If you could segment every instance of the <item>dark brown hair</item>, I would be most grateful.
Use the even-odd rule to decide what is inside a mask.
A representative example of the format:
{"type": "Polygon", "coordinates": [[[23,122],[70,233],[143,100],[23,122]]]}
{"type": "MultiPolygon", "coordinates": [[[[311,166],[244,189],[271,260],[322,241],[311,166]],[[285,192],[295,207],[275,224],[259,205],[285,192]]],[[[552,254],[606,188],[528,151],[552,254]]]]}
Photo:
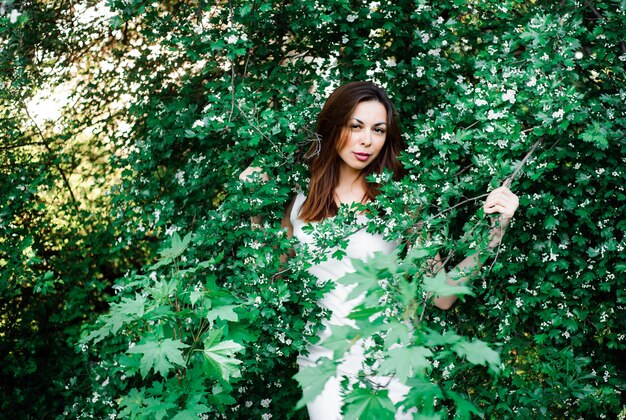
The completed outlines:
{"type": "MultiPolygon", "coordinates": [[[[362,173],[364,177],[374,173],[380,173],[386,168],[397,174],[402,169],[397,157],[403,147],[403,143],[396,120],[395,111],[393,104],[384,91],[379,87],[370,82],[352,82],[339,87],[328,97],[318,117],[316,124],[316,132],[320,141],[319,145],[314,143],[309,151],[309,155],[313,155],[309,164],[310,176],[309,192],[300,212],[300,217],[304,222],[317,221],[334,216],[337,212],[338,208],[334,198],[334,192],[339,180],[339,171],[341,163],[339,152],[347,140],[347,126],[350,118],[359,103],[367,101],[377,101],[385,107],[387,114],[386,138],[382,150],[376,159],[363,169],[362,173]]],[[[374,200],[379,191],[380,185],[366,182],[363,202],[374,200]]]]}

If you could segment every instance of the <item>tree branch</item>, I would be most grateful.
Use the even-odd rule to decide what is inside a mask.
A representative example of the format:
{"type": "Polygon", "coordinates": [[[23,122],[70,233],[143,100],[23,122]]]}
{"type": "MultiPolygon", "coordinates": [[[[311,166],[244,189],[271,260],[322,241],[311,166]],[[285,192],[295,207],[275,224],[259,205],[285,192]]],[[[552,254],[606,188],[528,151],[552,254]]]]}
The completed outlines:
{"type": "MultiPolygon", "coordinates": [[[[54,156],[54,151],[50,147],[42,131],[34,119],[30,114],[26,105],[21,99],[20,103],[27,116],[33,124],[38,134],[42,141],[43,145],[50,155],[54,156]]],[[[76,198],[70,185],[69,180],[65,173],[58,163],[53,160],[53,164],[59,172],[68,191],[70,195],[72,203],[77,211],[79,210],[78,203],[76,198]]]]}

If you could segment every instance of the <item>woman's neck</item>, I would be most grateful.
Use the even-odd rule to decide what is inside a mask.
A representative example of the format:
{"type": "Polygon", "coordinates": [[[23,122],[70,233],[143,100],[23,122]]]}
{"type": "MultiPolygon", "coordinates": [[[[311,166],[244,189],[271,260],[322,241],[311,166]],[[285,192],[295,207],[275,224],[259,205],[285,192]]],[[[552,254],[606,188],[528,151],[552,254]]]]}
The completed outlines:
{"type": "Polygon", "coordinates": [[[335,197],[337,201],[337,205],[344,204],[351,204],[357,202],[362,202],[365,195],[365,181],[362,172],[354,170],[346,165],[342,165],[340,169],[338,185],[335,188],[335,197]]]}

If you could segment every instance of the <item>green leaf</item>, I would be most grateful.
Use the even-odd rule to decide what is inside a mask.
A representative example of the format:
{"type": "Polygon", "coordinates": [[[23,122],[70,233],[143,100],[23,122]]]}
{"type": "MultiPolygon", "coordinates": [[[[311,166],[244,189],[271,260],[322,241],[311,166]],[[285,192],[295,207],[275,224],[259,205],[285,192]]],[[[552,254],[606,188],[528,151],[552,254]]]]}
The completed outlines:
{"type": "Polygon", "coordinates": [[[409,282],[402,277],[398,279],[399,297],[401,304],[406,307],[410,305],[416,299],[418,286],[417,281],[409,282]]]}
{"type": "Polygon", "coordinates": [[[159,398],[146,398],[143,402],[146,406],[137,414],[152,418],[159,420],[165,418],[169,418],[168,411],[177,407],[177,405],[172,402],[168,401],[164,401],[159,398]]]}
{"type": "Polygon", "coordinates": [[[447,283],[447,275],[444,270],[440,270],[434,277],[425,276],[422,282],[422,286],[425,291],[433,293],[436,296],[468,295],[473,295],[473,293],[467,286],[461,285],[451,285],[447,283]]]}
{"type": "Polygon", "coordinates": [[[298,373],[294,377],[301,387],[303,391],[303,395],[296,405],[296,409],[300,409],[313,400],[322,392],[327,381],[336,374],[337,367],[337,363],[325,357],[318,359],[316,365],[301,367],[298,373]]]}
{"type": "Polygon", "coordinates": [[[409,338],[410,331],[408,327],[405,323],[393,320],[388,324],[386,329],[387,333],[384,337],[385,347],[389,348],[390,347],[395,344],[399,344],[402,345],[408,342],[409,338]]]}
{"type": "Polygon", "coordinates": [[[192,235],[192,233],[188,233],[182,240],[177,232],[173,232],[170,247],[162,250],[158,253],[162,256],[161,257],[159,262],[151,267],[151,269],[155,269],[170,262],[175,258],[181,255],[187,248],[190,244],[192,235]]]}
{"type": "Polygon", "coordinates": [[[425,373],[430,367],[430,363],[428,358],[433,356],[432,351],[425,347],[397,347],[387,351],[387,356],[381,364],[379,371],[381,375],[394,375],[401,382],[406,384],[408,377],[413,376],[424,377],[425,373]]]}
{"type": "Polygon", "coordinates": [[[393,404],[388,395],[388,390],[384,389],[380,390],[374,390],[366,388],[356,388],[344,397],[343,418],[345,420],[373,419],[380,420],[389,419],[391,420],[395,418],[396,409],[393,404]]]}
{"type": "Polygon", "coordinates": [[[245,347],[231,340],[215,343],[214,337],[210,337],[204,343],[205,347],[203,351],[207,361],[220,373],[223,380],[227,381],[231,378],[237,378],[241,376],[239,368],[237,366],[243,362],[235,358],[235,353],[242,351],[245,347]]]}
{"type": "Polygon", "coordinates": [[[479,340],[475,340],[471,342],[464,341],[456,344],[452,349],[461,357],[465,356],[470,363],[482,365],[487,365],[492,372],[497,373],[500,371],[500,357],[498,353],[490,348],[488,346],[485,342],[479,340]]]}
{"type": "Polygon", "coordinates": [[[321,343],[323,347],[333,351],[333,355],[335,360],[339,359],[354,343],[359,331],[348,325],[330,325],[331,335],[321,343]]]}
{"type": "Polygon", "coordinates": [[[435,400],[444,398],[441,388],[437,385],[433,383],[427,378],[411,377],[406,384],[410,387],[409,393],[405,396],[404,404],[408,406],[415,406],[422,415],[435,415],[435,400]]]}
{"type": "Polygon", "coordinates": [[[468,419],[468,420],[472,418],[472,414],[479,417],[484,417],[480,411],[469,401],[458,393],[450,390],[445,391],[449,397],[450,396],[454,402],[456,406],[456,414],[455,418],[468,419]]]}
{"type": "Polygon", "coordinates": [[[239,319],[238,314],[233,310],[240,305],[224,305],[226,306],[221,306],[211,310],[207,313],[206,318],[211,322],[212,322],[219,318],[224,321],[228,321],[237,322],[239,319]]]}
{"type": "Polygon", "coordinates": [[[186,364],[183,358],[181,349],[190,347],[179,340],[166,339],[160,342],[152,341],[143,344],[139,344],[129,349],[126,353],[135,354],[143,354],[140,363],[140,373],[144,379],[153,367],[155,372],[159,372],[162,377],[166,378],[174,363],[183,367],[186,364]]]}

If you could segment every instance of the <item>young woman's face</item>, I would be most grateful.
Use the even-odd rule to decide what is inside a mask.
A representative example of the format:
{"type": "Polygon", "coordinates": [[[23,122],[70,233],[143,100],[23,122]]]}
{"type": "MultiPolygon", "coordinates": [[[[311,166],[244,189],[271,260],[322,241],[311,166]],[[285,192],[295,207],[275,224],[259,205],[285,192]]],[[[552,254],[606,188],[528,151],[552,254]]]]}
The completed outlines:
{"type": "Polygon", "coordinates": [[[353,170],[360,171],[374,161],[377,157],[382,149],[386,139],[387,122],[387,114],[385,106],[379,102],[372,100],[358,103],[344,130],[347,130],[347,140],[342,149],[338,151],[344,165],[353,170]]]}

